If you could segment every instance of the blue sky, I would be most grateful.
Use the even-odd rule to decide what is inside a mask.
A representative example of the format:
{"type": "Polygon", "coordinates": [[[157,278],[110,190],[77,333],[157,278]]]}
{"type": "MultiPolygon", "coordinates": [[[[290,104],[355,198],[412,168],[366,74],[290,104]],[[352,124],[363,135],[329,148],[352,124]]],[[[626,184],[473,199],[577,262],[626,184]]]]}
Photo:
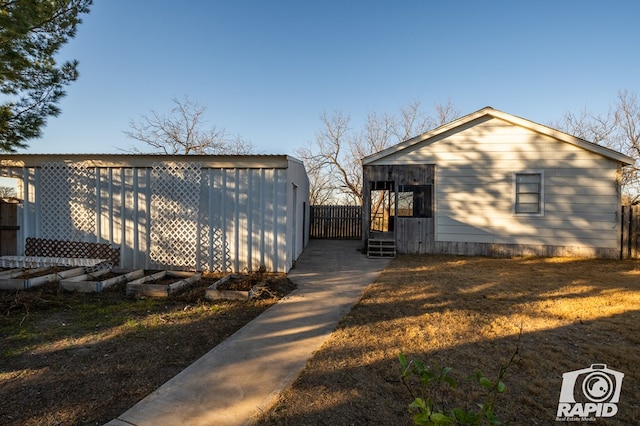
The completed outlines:
{"type": "Polygon", "coordinates": [[[465,115],[487,105],[544,124],[561,118],[565,112],[587,108],[600,113],[611,105],[620,89],[640,93],[640,1],[541,0],[533,1],[484,1],[228,0],[97,0],[75,36],[63,49],[60,59],[79,59],[80,78],[69,86],[60,117],[50,118],[42,138],[30,142],[29,153],[113,153],[136,144],[123,134],[130,122],[153,110],[163,113],[171,108],[171,99],[187,96],[207,107],[206,119],[214,124],[251,141],[260,154],[293,154],[320,130],[319,114],[339,110],[351,116],[353,128],[360,125],[369,111],[392,113],[412,101],[419,100],[430,114],[434,104],[450,101],[465,115]]]}

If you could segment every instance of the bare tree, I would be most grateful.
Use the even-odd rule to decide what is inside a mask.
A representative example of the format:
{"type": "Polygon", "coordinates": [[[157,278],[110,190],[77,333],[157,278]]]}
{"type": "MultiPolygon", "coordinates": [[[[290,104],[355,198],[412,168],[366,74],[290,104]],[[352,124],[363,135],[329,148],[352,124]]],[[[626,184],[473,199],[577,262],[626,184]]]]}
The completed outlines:
{"type": "Polygon", "coordinates": [[[616,120],[617,136],[613,141],[612,147],[636,160],[636,164],[626,167],[623,172],[622,177],[623,194],[627,197],[630,204],[637,203],[640,199],[640,168],[637,163],[640,158],[640,104],[635,93],[630,93],[627,90],[618,92],[615,115],[616,120]]]}
{"type": "Polygon", "coordinates": [[[331,117],[324,111],[320,117],[322,128],[316,134],[315,143],[310,143],[297,151],[297,155],[303,160],[310,180],[310,204],[331,204],[336,197],[335,193],[343,193],[346,187],[355,185],[352,174],[348,167],[343,166],[343,161],[348,144],[349,127],[350,117],[339,112],[335,112],[331,117]]]}
{"type": "Polygon", "coordinates": [[[17,193],[15,188],[14,187],[0,186],[0,198],[13,198],[17,196],[17,193]]]}
{"type": "Polygon", "coordinates": [[[295,153],[304,161],[310,180],[310,204],[362,204],[362,178],[361,159],[447,122],[460,115],[450,101],[444,105],[436,105],[436,118],[430,117],[422,111],[420,102],[416,101],[401,108],[398,114],[381,114],[370,112],[361,130],[355,130],[350,127],[350,117],[341,112],[334,112],[331,116],[324,112],[320,116],[322,127],[316,134],[315,140],[309,143],[295,153]]]}
{"type": "MultiPolygon", "coordinates": [[[[614,105],[605,112],[598,114],[590,112],[585,108],[578,114],[567,112],[561,120],[550,124],[551,126],[585,140],[616,150],[637,160],[640,159],[640,106],[636,94],[625,91],[619,91],[614,105]]],[[[622,191],[626,203],[634,203],[640,200],[640,169],[637,164],[624,167],[621,177],[622,191]]]]}
{"type": "MultiPolygon", "coordinates": [[[[129,137],[145,144],[150,150],[145,152],[175,155],[199,155],[208,154],[219,155],[232,154],[239,155],[252,153],[253,145],[239,136],[229,137],[224,128],[213,127],[205,128],[206,122],[204,118],[206,107],[185,97],[181,100],[173,99],[174,106],[168,114],[161,114],[152,110],[150,115],[144,116],[138,121],[130,121],[129,130],[124,132],[129,137]]],[[[134,147],[125,151],[137,153],[141,153],[144,151],[134,147]]]]}

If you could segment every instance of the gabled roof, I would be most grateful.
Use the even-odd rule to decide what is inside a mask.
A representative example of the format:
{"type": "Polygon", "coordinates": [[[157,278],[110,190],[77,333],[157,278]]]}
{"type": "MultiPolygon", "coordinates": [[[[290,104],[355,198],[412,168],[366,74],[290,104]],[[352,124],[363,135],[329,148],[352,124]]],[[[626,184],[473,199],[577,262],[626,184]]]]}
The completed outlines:
{"type": "Polygon", "coordinates": [[[300,160],[287,155],[175,155],[153,154],[12,154],[4,154],[0,155],[0,168],[40,167],[45,162],[85,163],[90,167],[151,167],[153,163],[165,161],[172,162],[186,162],[199,163],[201,167],[220,168],[287,168],[290,162],[302,164],[300,160]]]}
{"type": "Polygon", "coordinates": [[[530,130],[582,148],[619,162],[625,165],[632,165],[635,161],[633,158],[616,151],[576,137],[552,128],[509,114],[503,112],[490,107],[486,107],[477,111],[415,137],[404,141],[362,159],[362,164],[365,165],[419,144],[444,133],[466,125],[476,120],[486,117],[491,117],[498,118],[513,124],[530,130]]]}

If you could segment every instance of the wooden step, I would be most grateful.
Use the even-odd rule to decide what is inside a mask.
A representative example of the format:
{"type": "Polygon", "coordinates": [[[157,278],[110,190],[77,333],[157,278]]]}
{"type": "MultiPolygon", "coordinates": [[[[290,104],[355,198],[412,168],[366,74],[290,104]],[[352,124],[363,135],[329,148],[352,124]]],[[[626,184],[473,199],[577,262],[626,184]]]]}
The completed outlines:
{"type": "Polygon", "coordinates": [[[368,245],[367,256],[375,258],[390,257],[396,257],[396,249],[395,240],[383,239],[369,239],[368,245]]]}

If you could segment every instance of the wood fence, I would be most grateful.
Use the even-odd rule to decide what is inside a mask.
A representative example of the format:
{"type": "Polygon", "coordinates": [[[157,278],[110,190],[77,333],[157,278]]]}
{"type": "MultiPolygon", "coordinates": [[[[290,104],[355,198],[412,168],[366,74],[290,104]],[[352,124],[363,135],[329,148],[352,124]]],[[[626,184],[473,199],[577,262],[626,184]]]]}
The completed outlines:
{"type": "Polygon", "coordinates": [[[310,208],[310,238],[321,239],[360,239],[362,226],[362,206],[333,206],[317,205],[310,208]]]}
{"type": "Polygon", "coordinates": [[[640,205],[635,205],[633,206],[622,206],[621,211],[621,231],[620,242],[621,250],[620,257],[624,259],[627,258],[640,258],[640,205]]]}

